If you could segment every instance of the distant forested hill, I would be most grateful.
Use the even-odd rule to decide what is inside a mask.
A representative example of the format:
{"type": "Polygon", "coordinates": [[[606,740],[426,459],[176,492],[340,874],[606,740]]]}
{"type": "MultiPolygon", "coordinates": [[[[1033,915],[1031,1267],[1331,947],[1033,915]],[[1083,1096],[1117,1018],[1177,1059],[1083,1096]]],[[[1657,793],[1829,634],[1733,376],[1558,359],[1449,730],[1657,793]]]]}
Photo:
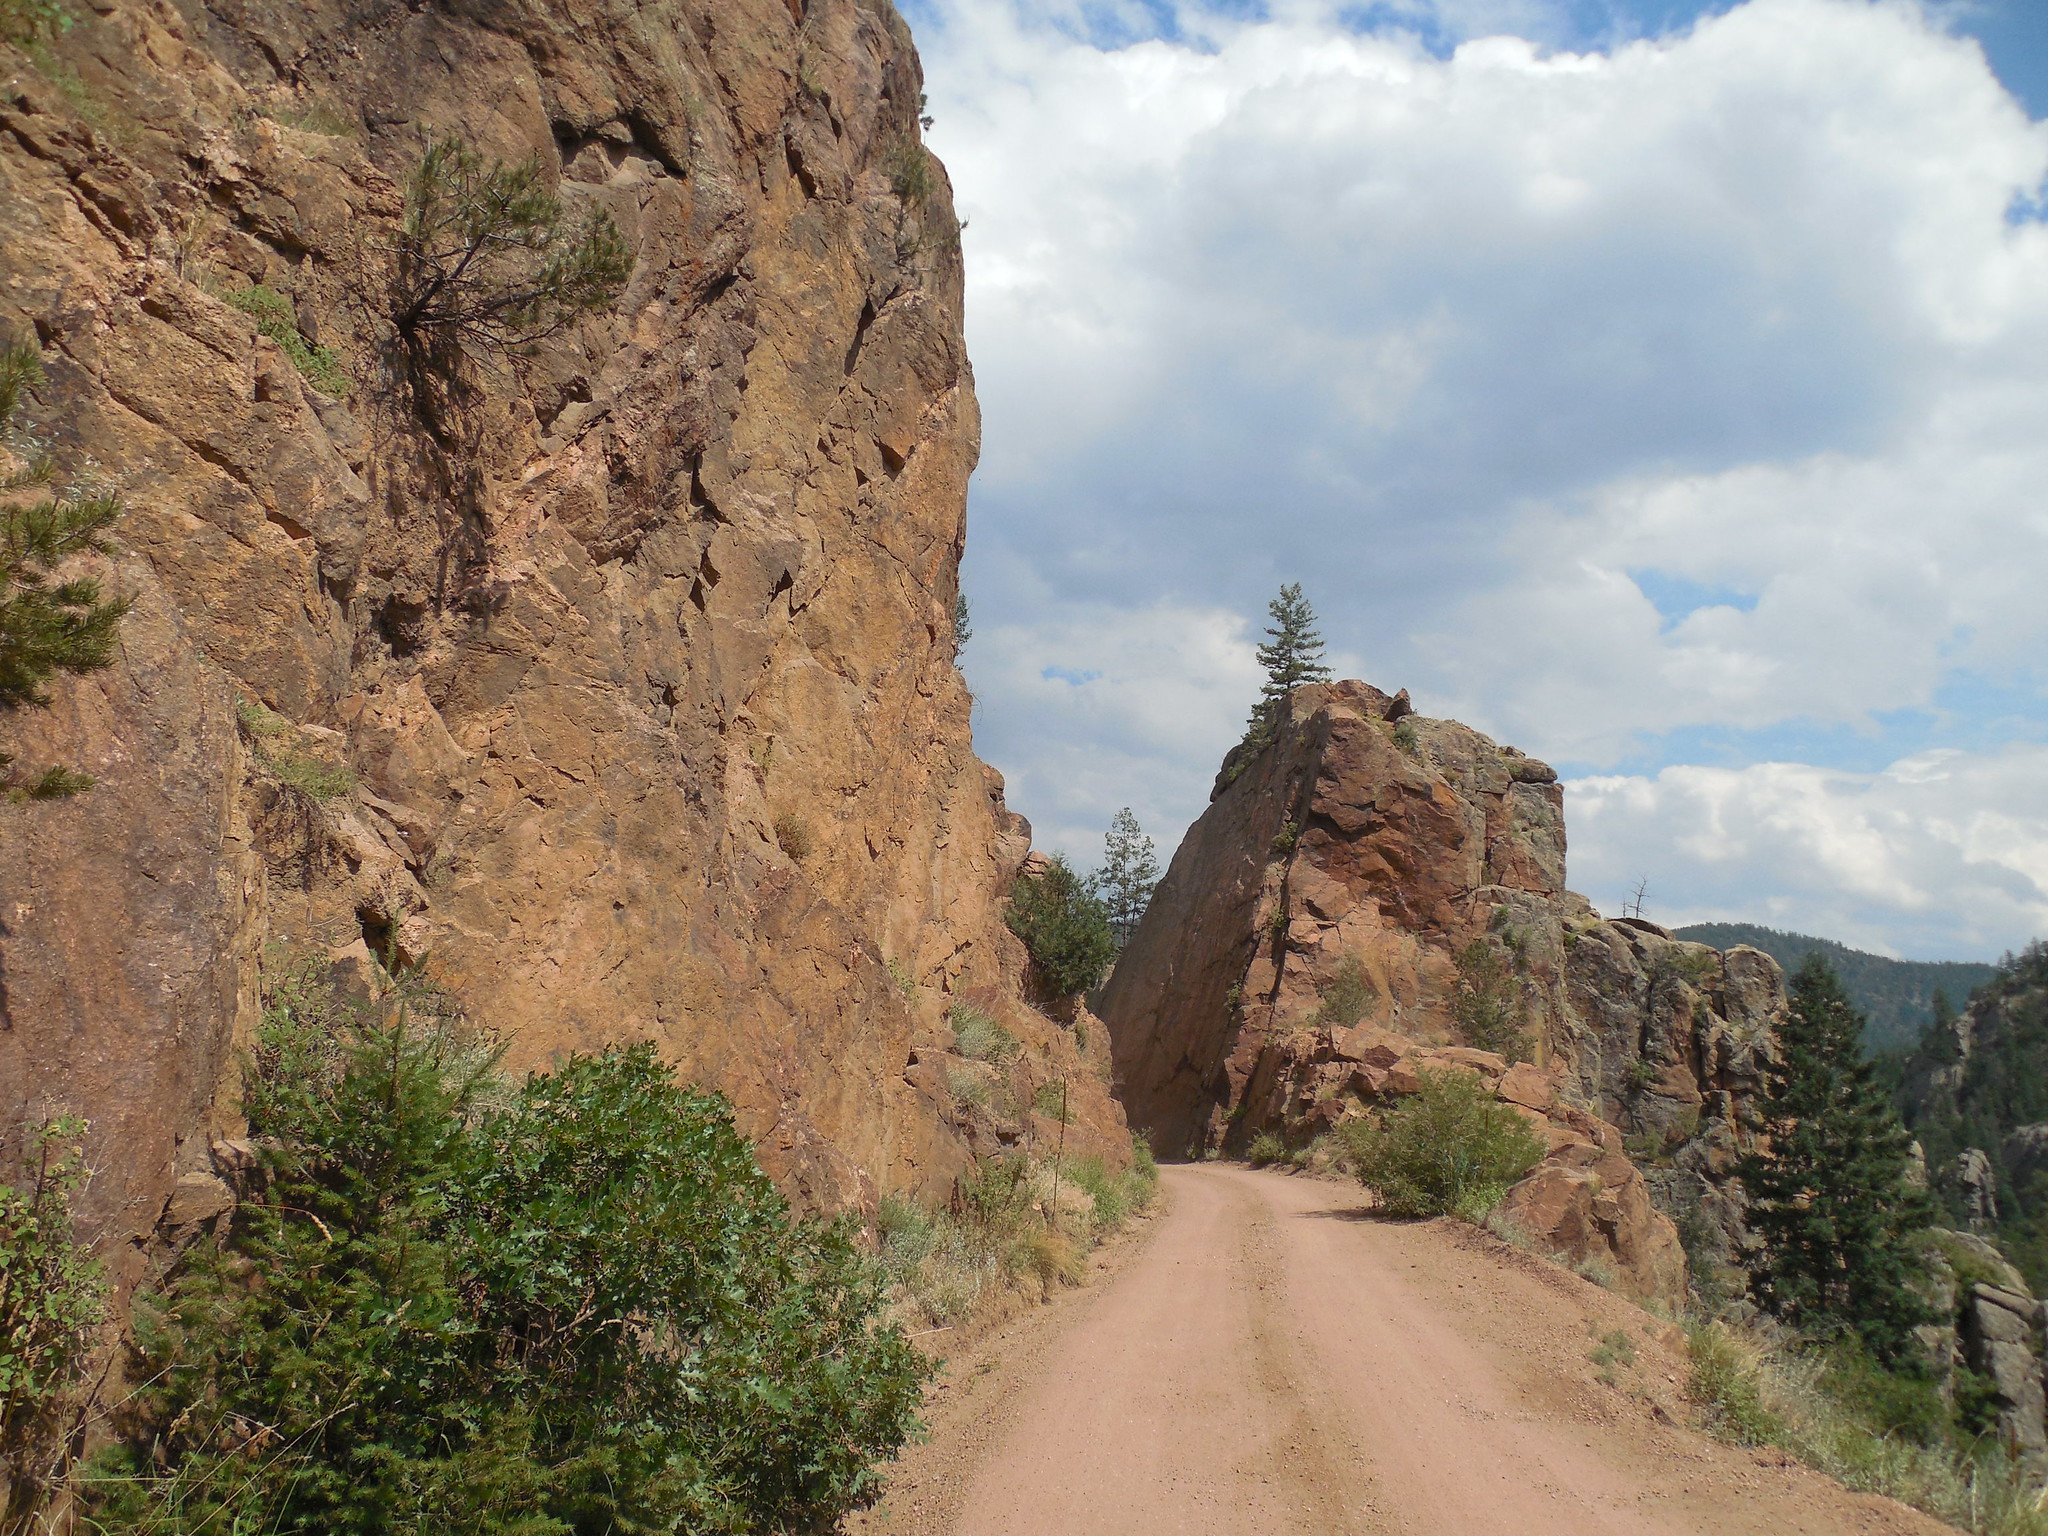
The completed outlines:
{"type": "Polygon", "coordinates": [[[1673,930],[1678,938],[1722,948],[1745,944],[1771,954],[1790,973],[1811,950],[1820,950],[1844,982],[1855,1003],[1870,1017],[1865,1042],[1872,1052],[1914,1047],[1932,1018],[1932,999],[1939,988],[1959,1012],[1973,990],[1991,981],[1997,971],[1993,965],[1964,962],[1900,961],[1853,949],[1831,940],[1741,923],[1703,923],[1673,930]]]}

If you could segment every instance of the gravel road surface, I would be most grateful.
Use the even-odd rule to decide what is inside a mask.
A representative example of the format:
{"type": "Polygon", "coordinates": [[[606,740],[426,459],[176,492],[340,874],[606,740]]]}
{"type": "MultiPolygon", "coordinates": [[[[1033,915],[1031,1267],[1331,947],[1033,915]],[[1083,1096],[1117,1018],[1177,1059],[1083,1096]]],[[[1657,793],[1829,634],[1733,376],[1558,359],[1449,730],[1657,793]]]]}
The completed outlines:
{"type": "Polygon", "coordinates": [[[850,1525],[874,1536],[1478,1536],[1936,1536],[1949,1529],[1888,1501],[1852,1493],[1774,1453],[1729,1448],[1688,1427],[1682,1342],[1675,1329],[1578,1277],[1455,1222],[1392,1223],[1369,1216],[1355,1187],[1216,1164],[1164,1168],[1164,1212],[1109,1255],[1091,1284],[955,1353],[931,1408],[932,1437],[905,1457],[882,1507],[850,1525]]]}

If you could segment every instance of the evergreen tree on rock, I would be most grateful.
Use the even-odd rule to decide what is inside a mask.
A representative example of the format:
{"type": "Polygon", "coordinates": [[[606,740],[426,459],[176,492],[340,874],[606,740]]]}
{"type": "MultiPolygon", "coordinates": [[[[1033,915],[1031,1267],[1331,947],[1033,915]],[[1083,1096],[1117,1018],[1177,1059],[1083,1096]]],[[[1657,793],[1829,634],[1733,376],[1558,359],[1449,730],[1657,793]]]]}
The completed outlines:
{"type": "Polygon", "coordinates": [[[1268,607],[1272,623],[1266,631],[1270,641],[1257,647],[1257,658],[1268,674],[1261,695],[1260,710],[1270,718],[1295,687],[1309,683],[1329,682],[1332,674],[1321,658],[1325,644],[1316,626],[1315,614],[1297,582],[1284,585],[1268,607]]]}
{"type": "Polygon", "coordinates": [[[1271,743],[1290,690],[1303,684],[1329,682],[1332,673],[1321,659],[1325,643],[1316,627],[1315,615],[1297,583],[1288,583],[1268,605],[1272,624],[1265,630],[1270,639],[1255,651],[1268,676],[1240,742],[1227,756],[1211,794],[1212,801],[1271,743]]]}
{"type": "Polygon", "coordinates": [[[1105,860],[1092,879],[1094,892],[1105,908],[1119,949],[1127,945],[1140,923],[1161,874],[1152,839],[1144,835],[1131,809],[1127,806],[1118,812],[1105,839],[1105,860]]]}
{"type": "MultiPolygon", "coordinates": [[[[74,555],[106,552],[105,532],[123,511],[117,497],[50,494],[53,466],[41,457],[9,471],[0,452],[0,498],[30,491],[31,501],[0,500],[0,708],[45,707],[51,702],[41,686],[57,672],[82,674],[104,669],[114,661],[117,625],[130,606],[129,598],[105,596],[96,580],[82,576],[57,581],[55,568],[74,555]]],[[[0,348],[0,431],[7,429],[22,400],[44,376],[35,345],[22,340],[0,348]]],[[[17,780],[10,755],[0,751],[0,785],[12,799],[56,799],[90,788],[91,777],[58,764],[32,779],[17,780]]]]}
{"type": "Polygon", "coordinates": [[[1752,1293],[1761,1307],[1821,1342],[1856,1336],[1882,1360],[1895,1361],[1908,1354],[1912,1329],[1930,1319],[1914,1288],[1920,1265],[1908,1240],[1933,1219],[1929,1199],[1909,1178],[1909,1140],[1860,1045],[1865,1020],[1852,1006],[1837,975],[1819,954],[1811,954],[1793,977],[1778,1057],[1765,1071],[1764,1089],[1751,1110],[1764,1142],[1739,1161],[1736,1172],[1751,1201],[1746,1220],[1761,1247],[1750,1276],[1752,1293]]]}
{"type": "Polygon", "coordinates": [[[1097,987],[1116,956],[1117,944],[1105,906],[1061,855],[1055,854],[1040,873],[1020,875],[1012,887],[1006,922],[1024,943],[1030,956],[1038,991],[1045,1001],[1058,1003],[1097,987]]]}

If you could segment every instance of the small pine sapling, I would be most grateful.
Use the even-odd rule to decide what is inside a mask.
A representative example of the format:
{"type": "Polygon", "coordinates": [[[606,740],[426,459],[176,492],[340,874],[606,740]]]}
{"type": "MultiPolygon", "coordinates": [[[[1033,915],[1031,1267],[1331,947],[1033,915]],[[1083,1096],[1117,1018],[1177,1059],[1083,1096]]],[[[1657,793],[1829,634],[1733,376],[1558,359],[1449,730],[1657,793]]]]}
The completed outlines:
{"type": "MultiPolygon", "coordinates": [[[[47,707],[51,699],[42,687],[58,671],[77,675],[101,670],[113,664],[119,620],[130,610],[130,598],[106,596],[97,580],[83,576],[58,581],[55,569],[74,555],[107,552],[106,531],[124,510],[114,496],[61,496],[48,493],[55,472],[46,458],[0,477],[0,495],[34,491],[33,500],[0,502],[0,708],[47,707]]],[[[44,378],[39,355],[32,343],[19,341],[0,348],[0,430],[7,428],[25,396],[44,378]]],[[[90,776],[60,765],[25,780],[13,771],[13,758],[0,752],[0,784],[14,801],[63,798],[91,787],[90,776]]]]}
{"type": "Polygon", "coordinates": [[[515,164],[487,160],[458,137],[446,136],[432,142],[409,180],[396,254],[393,324],[408,344],[431,349],[437,343],[468,343],[501,350],[543,339],[582,315],[613,304],[632,271],[633,255],[608,214],[593,208],[574,222],[547,183],[538,155],[515,164]]]}

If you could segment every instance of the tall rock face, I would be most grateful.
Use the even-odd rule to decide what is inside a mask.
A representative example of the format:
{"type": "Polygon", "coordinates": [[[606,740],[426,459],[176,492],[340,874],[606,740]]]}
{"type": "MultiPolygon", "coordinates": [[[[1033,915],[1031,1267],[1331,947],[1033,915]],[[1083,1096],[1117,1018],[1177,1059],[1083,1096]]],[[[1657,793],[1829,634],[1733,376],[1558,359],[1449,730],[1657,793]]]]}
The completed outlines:
{"type": "Polygon", "coordinates": [[[1357,1070],[1374,1048],[1425,1064],[1465,1061],[1508,1099],[1545,1118],[1552,1152],[1541,1219],[1556,1231],[1574,1223],[1647,1293],[1669,1287],[1670,1224],[1649,1211],[1648,1197],[1684,1217],[1699,1258],[1724,1261],[1739,1229],[1740,1204],[1726,1177],[1737,1149],[1737,1101],[1753,1087],[1784,997],[1778,966],[1761,952],[1681,943],[1646,921],[1604,920],[1566,887],[1562,793],[1551,768],[1457,723],[1413,716],[1405,699],[1353,681],[1299,688],[1264,751],[1232,754],[1211,807],[1190,830],[1102,998],[1127,1113],[1167,1153],[1239,1148],[1264,1130],[1299,1144],[1385,1092],[1385,1078],[1357,1070]],[[1469,1021],[1488,1008],[1520,1037],[1516,1085],[1502,1088],[1507,1061],[1470,1050],[1469,1021]],[[1638,1205],[1594,1219],[1590,1207],[1627,1183],[1638,1205]]]}
{"type": "Polygon", "coordinates": [[[367,977],[373,950],[421,964],[528,1066],[613,1041],[653,1038],[689,1078],[726,1090],[784,1188],[820,1208],[862,1203],[884,1188],[942,1192],[969,1156],[975,1126],[944,1088],[948,1004],[969,997],[1022,1037],[1033,1072],[1072,1079],[1079,1139],[1113,1153],[1122,1119],[1072,1038],[1017,1002],[1023,955],[1002,923],[1001,894],[1030,840],[969,744],[969,698],[953,662],[953,614],[978,416],[961,336],[960,242],[943,173],[919,144],[920,68],[888,0],[485,0],[460,6],[360,0],[104,0],[36,56],[0,46],[0,332],[39,340],[48,376],[24,416],[67,484],[118,489],[129,508],[101,575],[137,600],[112,671],[58,684],[53,709],[0,716],[0,751],[90,770],[100,786],[72,802],[0,808],[0,1113],[8,1130],[67,1106],[94,1119],[89,1223],[130,1283],[155,1225],[207,1209],[267,952],[367,977]],[[573,216],[604,209],[635,255],[617,304],[528,348],[473,354],[435,401],[407,379],[389,299],[404,184],[431,138],[448,133],[507,163],[535,155],[573,216]],[[348,383],[295,367],[316,346],[336,353],[348,383]],[[255,287],[281,297],[283,326],[250,317],[255,287]]]}

